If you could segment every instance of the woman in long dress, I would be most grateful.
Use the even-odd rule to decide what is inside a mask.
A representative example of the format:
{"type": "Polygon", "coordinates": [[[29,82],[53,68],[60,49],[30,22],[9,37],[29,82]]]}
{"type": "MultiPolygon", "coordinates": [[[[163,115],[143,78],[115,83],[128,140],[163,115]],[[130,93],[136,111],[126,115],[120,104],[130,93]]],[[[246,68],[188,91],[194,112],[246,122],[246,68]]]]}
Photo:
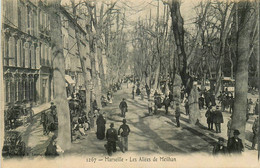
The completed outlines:
{"type": "Polygon", "coordinates": [[[103,140],[105,137],[105,127],[106,121],[101,113],[98,117],[96,122],[97,126],[97,132],[96,134],[98,139],[103,140]]]}

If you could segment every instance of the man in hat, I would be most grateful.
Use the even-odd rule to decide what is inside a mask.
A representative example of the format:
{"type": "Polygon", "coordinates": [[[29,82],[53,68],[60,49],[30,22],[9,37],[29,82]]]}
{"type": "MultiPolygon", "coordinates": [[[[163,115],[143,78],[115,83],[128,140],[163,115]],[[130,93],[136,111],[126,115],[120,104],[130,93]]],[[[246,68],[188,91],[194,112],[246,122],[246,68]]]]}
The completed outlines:
{"type": "Polygon", "coordinates": [[[164,101],[163,102],[165,106],[166,116],[168,113],[168,109],[170,105],[170,100],[168,96],[166,94],[164,101]]]}
{"type": "Polygon", "coordinates": [[[176,119],[177,127],[180,127],[180,123],[179,118],[180,120],[180,113],[181,115],[180,110],[179,103],[176,103],[175,117],[176,119]]]}
{"type": "Polygon", "coordinates": [[[228,154],[227,146],[226,148],[224,145],[224,138],[220,137],[219,139],[218,137],[218,143],[214,146],[213,151],[213,155],[222,154],[228,154]]]}
{"type": "Polygon", "coordinates": [[[221,133],[221,123],[223,123],[223,117],[222,113],[219,109],[219,107],[217,104],[216,109],[214,112],[213,123],[215,123],[216,131],[216,133],[221,133]]]}
{"type": "Polygon", "coordinates": [[[206,119],[207,117],[208,130],[213,130],[213,113],[211,109],[212,109],[212,106],[209,106],[207,112],[205,114],[206,119]]]}
{"type": "Polygon", "coordinates": [[[118,139],[117,132],[114,128],[114,123],[112,123],[111,122],[110,127],[107,131],[106,133],[107,145],[107,151],[110,157],[112,154],[112,152],[116,152],[116,142],[118,139]]]}
{"type": "Polygon", "coordinates": [[[120,107],[122,117],[125,117],[125,112],[127,112],[127,103],[125,102],[125,98],[123,98],[119,105],[119,109],[120,107]]]}
{"type": "Polygon", "coordinates": [[[239,130],[234,130],[233,134],[235,135],[231,138],[229,138],[227,147],[229,152],[229,153],[240,154],[244,151],[244,147],[241,139],[239,138],[238,137],[240,133],[239,130]]]}
{"type": "Polygon", "coordinates": [[[128,136],[130,132],[130,128],[129,127],[126,123],[126,119],[123,119],[123,123],[120,127],[118,131],[118,135],[122,135],[121,136],[121,140],[123,148],[122,151],[124,152],[128,150],[128,136]],[[122,130],[121,134],[120,134],[121,128],[122,130]]]}
{"type": "Polygon", "coordinates": [[[57,116],[56,105],[54,105],[54,102],[51,102],[50,111],[51,109],[51,114],[53,118],[54,122],[57,122],[57,116]]]}

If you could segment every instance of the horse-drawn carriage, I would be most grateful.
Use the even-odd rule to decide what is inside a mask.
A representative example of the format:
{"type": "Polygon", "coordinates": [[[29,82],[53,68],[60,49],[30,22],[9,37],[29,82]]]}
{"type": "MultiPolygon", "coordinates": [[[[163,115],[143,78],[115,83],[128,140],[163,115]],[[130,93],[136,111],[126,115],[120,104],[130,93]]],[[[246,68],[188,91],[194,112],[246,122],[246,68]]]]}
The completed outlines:
{"type": "Polygon", "coordinates": [[[11,129],[15,128],[17,124],[17,120],[22,116],[26,114],[24,114],[25,112],[24,107],[19,103],[14,104],[10,103],[6,105],[4,112],[5,119],[5,123],[6,129],[11,129]]]}

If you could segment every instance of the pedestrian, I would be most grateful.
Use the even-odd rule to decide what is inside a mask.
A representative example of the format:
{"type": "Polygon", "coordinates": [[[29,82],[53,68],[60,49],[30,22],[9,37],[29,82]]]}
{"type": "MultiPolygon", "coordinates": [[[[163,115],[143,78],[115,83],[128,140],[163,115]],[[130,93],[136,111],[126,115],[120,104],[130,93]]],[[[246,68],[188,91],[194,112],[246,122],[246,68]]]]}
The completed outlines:
{"type": "Polygon", "coordinates": [[[48,131],[47,130],[48,117],[47,116],[44,110],[41,114],[41,120],[40,121],[43,126],[43,135],[46,135],[48,131]]]}
{"type": "Polygon", "coordinates": [[[110,127],[107,131],[106,133],[107,145],[107,151],[109,156],[113,155],[112,154],[112,152],[116,152],[117,151],[116,146],[116,142],[118,139],[117,132],[114,128],[114,123],[112,123],[111,122],[110,127]]]}
{"type": "Polygon", "coordinates": [[[97,134],[96,132],[97,137],[99,140],[103,140],[105,137],[105,127],[106,121],[101,113],[98,117],[96,122],[97,126],[97,134]]]}
{"type": "Polygon", "coordinates": [[[184,103],[186,114],[187,115],[189,115],[189,102],[188,97],[186,97],[184,103]]]}
{"type": "Polygon", "coordinates": [[[200,110],[204,108],[204,96],[203,98],[202,94],[200,94],[199,101],[199,108],[200,110]]]}
{"type": "Polygon", "coordinates": [[[252,127],[253,135],[252,144],[252,148],[250,149],[255,150],[255,145],[257,144],[258,136],[259,121],[259,118],[258,115],[254,122],[252,127]]]}
{"type": "Polygon", "coordinates": [[[258,112],[259,109],[258,107],[259,105],[259,100],[258,98],[255,105],[254,114],[257,115],[259,114],[259,110],[258,112]]]}
{"type": "Polygon", "coordinates": [[[154,114],[157,114],[158,109],[158,105],[159,103],[156,97],[154,99],[154,114]]]}
{"type": "Polygon", "coordinates": [[[141,100],[145,100],[144,99],[143,89],[140,93],[141,99],[141,100]]]}
{"type": "Polygon", "coordinates": [[[211,93],[210,96],[210,102],[212,106],[216,106],[215,94],[213,93],[211,93]]]}
{"type": "Polygon", "coordinates": [[[210,105],[210,97],[209,92],[205,92],[205,102],[207,109],[210,105]]]}
{"type": "Polygon", "coordinates": [[[138,86],[136,90],[136,95],[139,96],[141,91],[140,92],[140,88],[138,86]]]}
{"type": "Polygon", "coordinates": [[[56,135],[53,135],[49,144],[46,149],[45,156],[53,156],[51,157],[59,156],[58,152],[57,151],[57,147],[56,143],[57,145],[57,140],[55,139],[57,139],[56,135]]]}
{"type": "Polygon", "coordinates": [[[235,129],[237,130],[234,130],[233,134],[234,136],[228,139],[228,144],[227,146],[229,153],[234,154],[240,154],[244,151],[244,147],[241,139],[238,137],[240,133],[239,130],[235,129]]]}
{"type": "Polygon", "coordinates": [[[180,119],[179,121],[180,118],[180,114],[181,116],[180,110],[179,103],[176,103],[175,115],[177,126],[178,127],[180,127],[180,119]]]}
{"type": "Polygon", "coordinates": [[[230,110],[228,111],[232,114],[233,114],[234,108],[234,99],[232,94],[229,99],[230,110]]]}
{"type": "Polygon", "coordinates": [[[148,111],[149,115],[151,115],[153,110],[153,103],[151,99],[149,99],[148,102],[148,111]]]}
{"type": "Polygon", "coordinates": [[[252,99],[250,98],[247,103],[248,112],[250,113],[251,112],[251,108],[253,103],[252,99]]]}
{"type": "Polygon", "coordinates": [[[215,123],[216,133],[221,133],[221,123],[223,123],[223,117],[222,113],[219,109],[219,107],[217,104],[216,109],[214,112],[213,123],[215,123]]]}
{"type": "Polygon", "coordinates": [[[56,122],[58,121],[57,115],[57,112],[56,105],[54,105],[54,102],[51,102],[50,111],[51,109],[51,114],[55,123],[56,122]]]}
{"type": "Polygon", "coordinates": [[[123,148],[122,147],[122,152],[128,151],[128,136],[130,132],[130,128],[129,127],[126,123],[126,119],[123,119],[123,124],[120,126],[118,131],[118,135],[121,135],[121,140],[123,148]],[[122,132],[120,134],[120,132],[122,128],[122,132]]]}
{"type": "Polygon", "coordinates": [[[133,85],[132,92],[132,99],[134,99],[134,94],[135,94],[134,90],[134,86],[133,85]]]}
{"type": "Polygon", "coordinates": [[[128,110],[127,107],[127,103],[125,102],[125,98],[123,98],[119,105],[119,107],[121,111],[121,116],[125,118],[125,114],[128,110]]]}
{"type": "Polygon", "coordinates": [[[224,146],[224,138],[220,137],[218,139],[218,143],[214,146],[213,151],[213,155],[224,154],[228,154],[228,151],[226,146],[224,146]]]}
{"type": "Polygon", "coordinates": [[[227,124],[227,137],[230,138],[231,138],[231,131],[232,133],[231,125],[232,121],[231,116],[227,124]]]}
{"type": "Polygon", "coordinates": [[[170,105],[170,100],[168,96],[166,95],[164,100],[163,103],[165,107],[166,115],[168,114],[168,109],[170,105]]]}
{"type": "Polygon", "coordinates": [[[213,130],[213,117],[212,106],[208,107],[208,109],[205,114],[206,119],[207,117],[208,130],[213,130]]]}

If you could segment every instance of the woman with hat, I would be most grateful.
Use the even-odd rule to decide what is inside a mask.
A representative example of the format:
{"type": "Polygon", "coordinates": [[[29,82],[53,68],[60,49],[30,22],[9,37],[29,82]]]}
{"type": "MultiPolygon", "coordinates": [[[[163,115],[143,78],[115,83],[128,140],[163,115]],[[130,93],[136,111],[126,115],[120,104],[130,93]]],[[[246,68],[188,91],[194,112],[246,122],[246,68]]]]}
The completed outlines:
{"type": "Polygon", "coordinates": [[[230,153],[240,154],[244,151],[244,147],[241,139],[239,138],[238,137],[240,133],[239,130],[235,129],[233,133],[235,135],[231,138],[229,138],[227,147],[228,147],[229,154],[230,153]]]}

